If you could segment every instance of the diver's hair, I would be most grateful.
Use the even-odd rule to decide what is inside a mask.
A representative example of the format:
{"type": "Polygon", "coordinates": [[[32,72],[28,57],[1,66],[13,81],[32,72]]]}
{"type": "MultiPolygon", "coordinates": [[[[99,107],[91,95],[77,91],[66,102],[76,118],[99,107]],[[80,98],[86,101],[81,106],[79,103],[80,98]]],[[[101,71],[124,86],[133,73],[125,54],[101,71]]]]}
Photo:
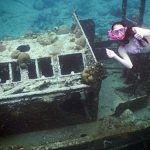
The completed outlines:
{"type": "Polygon", "coordinates": [[[132,27],[125,26],[127,27],[127,30],[126,30],[124,39],[120,41],[122,45],[128,44],[129,42],[129,38],[134,37],[135,34],[132,29],[133,25],[132,27]]]}
{"type": "Polygon", "coordinates": [[[124,21],[116,21],[118,22],[114,22],[112,25],[111,29],[113,30],[115,25],[123,25],[121,26],[126,27],[127,26],[124,21]]]}
{"type": "MultiPolygon", "coordinates": [[[[124,39],[120,40],[120,44],[123,46],[129,43],[129,38],[134,37],[135,33],[136,34],[132,29],[132,27],[136,26],[134,25],[129,25],[131,26],[127,25],[124,21],[120,21],[113,23],[112,27],[111,27],[113,31],[115,25],[122,25],[123,27],[127,27],[127,30],[126,30],[124,39]]],[[[137,39],[140,45],[140,46],[144,47],[144,46],[142,42],[142,41],[137,39]]],[[[143,37],[143,40],[148,43],[147,39],[143,37]]]]}

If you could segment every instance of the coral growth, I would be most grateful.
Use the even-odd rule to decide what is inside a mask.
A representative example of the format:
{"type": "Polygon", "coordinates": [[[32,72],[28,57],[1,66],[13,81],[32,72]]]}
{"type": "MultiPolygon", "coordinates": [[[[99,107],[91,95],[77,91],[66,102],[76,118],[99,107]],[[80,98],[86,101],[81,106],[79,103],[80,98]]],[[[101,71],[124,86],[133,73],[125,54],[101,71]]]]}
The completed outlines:
{"type": "Polygon", "coordinates": [[[70,38],[70,42],[75,42],[75,38],[71,37],[73,38],[70,38]]]}
{"type": "Polygon", "coordinates": [[[70,30],[66,25],[62,25],[61,27],[60,25],[56,33],[59,35],[63,34],[67,34],[71,31],[70,30]]]}
{"type": "Polygon", "coordinates": [[[53,43],[57,40],[58,37],[57,36],[54,32],[50,32],[52,33],[48,33],[42,34],[37,37],[37,41],[42,45],[49,45],[53,43]]]}
{"type": "Polygon", "coordinates": [[[29,31],[25,33],[24,38],[29,39],[36,39],[38,35],[38,33],[35,33],[31,31],[29,31]]]}
{"type": "Polygon", "coordinates": [[[6,47],[0,43],[0,52],[2,52],[6,50],[6,47]]]}
{"type": "Polygon", "coordinates": [[[84,36],[79,37],[81,38],[76,39],[76,42],[75,43],[80,46],[83,47],[85,47],[86,41],[84,37],[84,36]]]}
{"type": "Polygon", "coordinates": [[[50,56],[58,56],[56,55],[60,54],[61,50],[61,44],[58,42],[54,42],[56,43],[52,44],[52,48],[51,46],[52,49],[49,53],[50,56]]]}
{"type": "Polygon", "coordinates": [[[17,61],[22,69],[27,68],[27,65],[30,61],[30,55],[28,53],[22,52],[21,52],[18,57],[17,61]]]}
{"type": "Polygon", "coordinates": [[[20,67],[23,69],[27,68],[27,65],[30,61],[30,55],[27,53],[18,51],[18,50],[14,51],[13,51],[11,55],[12,60],[13,59],[17,59],[17,63],[18,62],[20,67]]]}
{"type": "Polygon", "coordinates": [[[106,71],[100,63],[98,63],[93,66],[89,68],[85,68],[81,74],[82,80],[84,83],[89,84],[93,84],[98,82],[99,81],[104,80],[102,79],[106,78],[106,71]]]}
{"type": "Polygon", "coordinates": [[[19,55],[21,52],[18,50],[16,50],[12,52],[11,55],[12,60],[13,59],[17,59],[19,55]]]}
{"type": "Polygon", "coordinates": [[[54,43],[58,38],[55,32],[49,32],[48,35],[50,36],[51,42],[52,43],[54,43]]]}
{"type": "Polygon", "coordinates": [[[83,49],[80,45],[76,45],[74,48],[75,50],[79,50],[83,49]]]}
{"type": "Polygon", "coordinates": [[[72,28],[72,32],[74,33],[76,38],[80,38],[82,35],[82,33],[80,29],[77,25],[75,27],[75,24],[72,28]]]}

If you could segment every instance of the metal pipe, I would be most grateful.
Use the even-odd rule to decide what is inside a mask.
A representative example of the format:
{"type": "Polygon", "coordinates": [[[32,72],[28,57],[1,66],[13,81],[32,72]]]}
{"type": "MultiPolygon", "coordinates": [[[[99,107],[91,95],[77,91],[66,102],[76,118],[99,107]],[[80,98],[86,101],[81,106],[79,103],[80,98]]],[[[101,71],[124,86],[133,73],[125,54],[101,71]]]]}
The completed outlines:
{"type": "Polygon", "coordinates": [[[125,20],[126,18],[126,14],[127,4],[127,0],[122,0],[122,19],[125,20]]]}
{"type": "Polygon", "coordinates": [[[140,27],[143,23],[144,14],[145,10],[145,6],[146,0],[141,0],[140,3],[140,7],[139,12],[140,10],[139,19],[139,25],[140,27]]]}

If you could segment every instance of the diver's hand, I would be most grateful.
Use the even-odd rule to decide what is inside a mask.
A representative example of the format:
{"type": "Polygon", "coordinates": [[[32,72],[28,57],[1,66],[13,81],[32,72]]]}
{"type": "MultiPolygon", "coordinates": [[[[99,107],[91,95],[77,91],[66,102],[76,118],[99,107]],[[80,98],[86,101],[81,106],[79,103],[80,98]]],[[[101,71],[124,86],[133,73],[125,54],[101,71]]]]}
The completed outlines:
{"type": "Polygon", "coordinates": [[[117,55],[116,54],[115,52],[111,50],[106,48],[106,53],[109,58],[113,58],[117,55]]]}
{"type": "Polygon", "coordinates": [[[137,33],[133,36],[137,39],[140,40],[142,40],[143,36],[137,33]]]}

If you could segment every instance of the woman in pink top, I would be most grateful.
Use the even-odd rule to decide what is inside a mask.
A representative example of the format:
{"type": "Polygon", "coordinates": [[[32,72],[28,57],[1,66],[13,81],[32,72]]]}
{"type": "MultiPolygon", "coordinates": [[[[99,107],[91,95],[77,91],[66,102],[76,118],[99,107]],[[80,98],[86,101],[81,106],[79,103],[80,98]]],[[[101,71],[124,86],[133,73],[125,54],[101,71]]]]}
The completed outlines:
{"type": "Polygon", "coordinates": [[[106,53],[109,58],[113,58],[120,62],[121,63],[128,68],[132,68],[133,66],[133,65],[128,55],[128,53],[134,54],[147,52],[149,51],[150,53],[150,31],[149,29],[145,29],[138,27],[130,27],[126,26],[123,22],[117,22],[112,25],[112,29],[109,31],[108,32],[109,37],[114,40],[118,40],[120,41],[120,45],[118,49],[119,56],[112,50],[106,48],[106,53]]]}

